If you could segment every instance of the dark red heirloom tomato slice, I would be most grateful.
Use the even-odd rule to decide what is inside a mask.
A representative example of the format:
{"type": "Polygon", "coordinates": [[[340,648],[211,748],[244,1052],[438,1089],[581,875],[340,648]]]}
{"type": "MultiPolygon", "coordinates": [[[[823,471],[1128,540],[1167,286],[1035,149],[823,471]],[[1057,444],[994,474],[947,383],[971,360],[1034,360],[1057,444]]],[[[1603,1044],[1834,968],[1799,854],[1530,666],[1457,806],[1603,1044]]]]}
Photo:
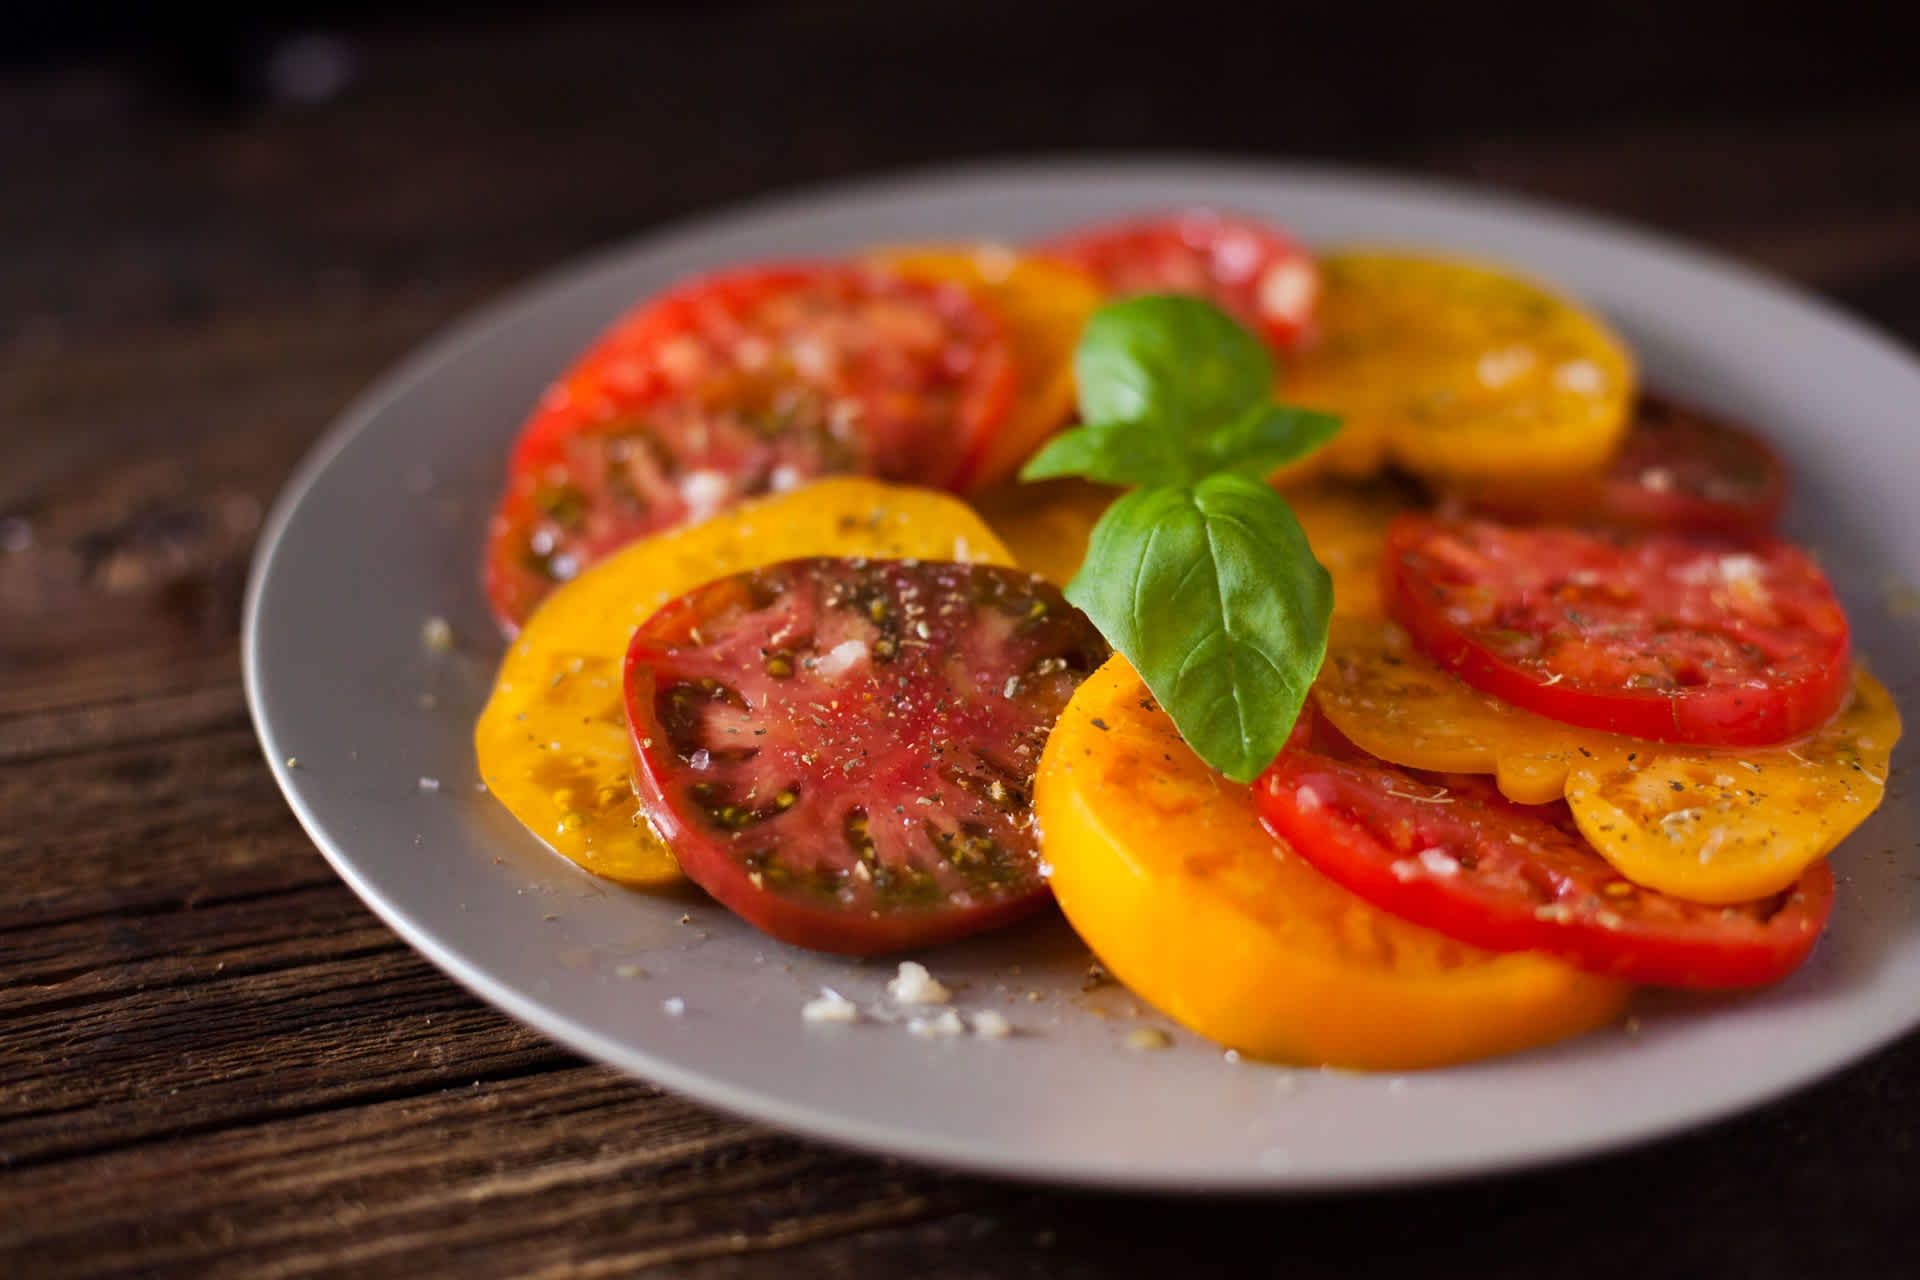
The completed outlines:
{"type": "Polygon", "coordinates": [[[1472,509],[1500,518],[1527,522],[1592,523],[1631,528],[1764,534],[1774,525],[1787,495],[1784,463],[1764,441],[1741,426],[1649,394],[1640,400],[1632,428],[1609,467],[1596,475],[1566,481],[1466,490],[1459,495],[1472,509]]]}
{"type": "Polygon", "coordinates": [[[546,395],[515,447],[506,493],[492,524],[486,584],[497,614],[511,630],[552,586],[635,538],[706,517],[744,498],[786,489],[824,474],[853,472],[937,487],[964,486],[1011,403],[1014,375],[1009,339],[999,318],[959,287],[910,281],[876,268],[820,264],[743,269],[694,280],[638,308],[609,331],[546,395]]]}
{"type": "Polygon", "coordinates": [[[1744,746],[1784,742],[1812,731],[1839,710],[1850,686],[1848,623],[1823,573],[1804,552],[1775,540],[1678,533],[1604,533],[1552,527],[1518,528],[1481,521],[1402,516],[1388,530],[1381,580],[1389,612],[1425,654],[1482,691],[1563,723],[1665,742],[1744,746]]]}
{"type": "Polygon", "coordinates": [[[1423,775],[1373,762],[1334,759],[1314,751],[1289,748],[1255,785],[1262,822],[1322,873],[1382,910],[1489,951],[1543,951],[1588,971],[1640,983],[1704,989],[1746,988],[1774,982],[1794,970],[1812,949],[1830,913],[1835,886],[1825,862],[1816,863],[1791,889],[1765,900],[1728,907],[1689,902],[1624,881],[1578,834],[1562,804],[1524,807],[1504,800],[1485,780],[1423,775]]]}
{"type": "Polygon", "coordinates": [[[1311,256],[1282,229],[1256,221],[1202,208],[1096,226],[1071,233],[1042,246],[1037,252],[1086,270],[1116,296],[1161,292],[1196,294],[1212,301],[1261,334],[1278,349],[1289,350],[1307,334],[1320,293],[1320,276],[1311,256]]]}
{"type": "Polygon", "coordinates": [[[1007,923],[1045,901],[1030,788],[1046,737],[1074,689],[1106,656],[1109,648],[1089,622],[1040,578],[1010,568],[937,562],[813,558],[788,561],[714,582],[667,606],[637,630],[626,665],[626,692],[643,806],[691,879],[753,925],[786,942],[833,952],[869,954],[945,941],[1007,923]]]}

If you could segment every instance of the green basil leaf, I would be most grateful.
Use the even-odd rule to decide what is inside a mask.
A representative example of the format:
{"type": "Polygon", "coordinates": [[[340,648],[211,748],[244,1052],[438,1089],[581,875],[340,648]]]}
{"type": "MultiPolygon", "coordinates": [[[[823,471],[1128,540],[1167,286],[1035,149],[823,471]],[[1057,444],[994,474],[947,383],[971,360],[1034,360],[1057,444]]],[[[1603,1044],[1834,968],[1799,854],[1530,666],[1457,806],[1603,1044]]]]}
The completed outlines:
{"type": "Polygon", "coordinates": [[[1177,295],[1142,295],[1107,305],[1092,315],[1075,350],[1074,363],[1080,418],[1087,422],[1124,423],[1194,434],[1238,418],[1251,406],[1271,401],[1275,377],[1272,357],[1261,341],[1217,307],[1196,297],[1177,295]]]}
{"type": "Polygon", "coordinates": [[[1199,475],[1229,470],[1258,480],[1320,448],[1338,432],[1342,421],[1336,416],[1291,406],[1269,405],[1248,411],[1238,419],[1194,441],[1200,458],[1199,475]]]}
{"type": "Polygon", "coordinates": [[[1213,468],[1197,466],[1182,435],[1174,429],[1130,423],[1094,422],[1057,435],[1021,468],[1020,479],[1030,481],[1071,475],[1106,484],[1122,486],[1187,483],[1213,468]]]}
{"type": "Polygon", "coordinates": [[[1325,655],[1332,598],[1331,578],[1313,557],[1304,533],[1284,499],[1260,480],[1220,473],[1186,486],[1138,489],[1120,498],[1095,526],[1085,562],[1064,593],[1134,666],[1191,747],[1212,766],[1236,781],[1250,782],[1273,760],[1292,729],[1325,655]]]}

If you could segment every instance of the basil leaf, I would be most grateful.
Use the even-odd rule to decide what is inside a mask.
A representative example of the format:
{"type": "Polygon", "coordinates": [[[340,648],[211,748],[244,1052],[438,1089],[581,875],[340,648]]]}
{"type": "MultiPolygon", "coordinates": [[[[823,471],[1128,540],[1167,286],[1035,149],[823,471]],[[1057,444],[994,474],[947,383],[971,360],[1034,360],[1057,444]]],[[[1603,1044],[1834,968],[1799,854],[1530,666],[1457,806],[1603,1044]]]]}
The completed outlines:
{"type": "Polygon", "coordinates": [[[1095,526],[1085,562],[1064,593],[1133,665],[1191,747],[1212,766],[1236,781],[1250,782],[1271,762],[1289,735],[1325,655],[1332,599],[1331,578],[1313,557],[1304,533],[1284,499],[1258,479],[1222,473],[1186,486],[1134,490],[1118,500],[1095,526]]]}
{"type": "Polygon", "coordinates": [[[1074,365],[1080,418],[1088,423],[1126,423],[1191,435],[1238,418],[1250,406],[1271,401],[1275,378],[1272,357],[1261,341],[1217,307],[1199,298],[1179,295],[1142,295],[1104,306],[1091,317],[1075,350],[1074,365]]]}
{"type": "Polygon", "coordinates": [[[1187,483],[1213,468],[1197,468],[1184,440],[1176,430],[1155,425],[1096,422],[1064,432],[1049,442],[1023,466],[1019,475],[1024,482],[1071,475],[1101,483],[1121,486],[1187,483]]]}
{"type": "Polygon", "coordinates": [[[1258,480],[1320,448],[1340,430],[1341,419],[1335,416],[1286,405],[1268,405],[1248,411],[1241,418],[1195,441],[1201,475],[1229,470],[1258,480]]]}

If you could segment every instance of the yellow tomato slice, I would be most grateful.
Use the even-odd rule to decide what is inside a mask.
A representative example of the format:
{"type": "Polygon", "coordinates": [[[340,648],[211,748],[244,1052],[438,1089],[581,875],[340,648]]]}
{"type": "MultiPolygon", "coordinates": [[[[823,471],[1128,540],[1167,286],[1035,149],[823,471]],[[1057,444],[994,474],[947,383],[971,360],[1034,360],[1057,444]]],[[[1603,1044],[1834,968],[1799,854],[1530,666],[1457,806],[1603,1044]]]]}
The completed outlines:
{"type": "Polygon", "coordinates": [[[1014,350],[1017,384],[1015,405],[993,440],[970,487],[978,492],[1007,479],[1074,411],[1072,356],[1087,320],[1104,298],[1095,278],[1063,263],[1019,255],[998,245],[898,247],[877,252],[874,259],[907,278],[960,284],[983,298],[1006,322],[1014,350]]]}
{"type": "Polygon", "coordinates": [[[1335,615],[1374,617],[1382,615],[1379,583],[1386,528],[1395,515],[1408,508],[1404,498],[1385,485],[1330,482],[1283,489],[1283,494],[1301,523],[1314,554],[1333,578],[1335,615]]]}
{"type": "Polygon", "coordinates": [[[1015,563],[1005,546],[965,504],[942,493],[854,478],[834,478],[739,507],[708,521],[642,540],[596,565],[546,598],[507,652],[474,733],[480,773],[491,794],[549,846],[595,874],[640,887],[663,885],[679,879],[678,866],[641,814],[630,784],[631,754],[621,697],[621,665],[633,630],[663,604],[712,579],[792,557],[861,556],[1015,563]]]}
{"type": "Polygon", "coordinates": [[[1027,484],[1011,483],[981,495],[974,503],[977,511],[1013,552],[1016,563],[1063,587],[1084,561],[1092,528],[1123,490],[1093,484],[1077,479],[1060,479],[1027,484]]]}
{"type": "Polygon", "coordinates": [[[1383,1070],[1435,1066],[1533,1047],[1597,1027],[1621,1011],[1628,988],[1531,954],[1493,955],[1381,913],[1321,876],[1259,825],[1249,789],[1220,776],[1190,751],[1125,659],[1115,657],[1080,687],[1049,738],[1036,783],[1036,810],[1055,894],[1071,923],[1109,969],[1139,996],[1196,1032],[1253,1056],[1300,1063],[1383,1070]]]}
{"type": "MultiPolygon", "coordinates": [[[[1300,521],[1315,555],[1333,576],[1335,612],[1366,616],[1380,615],[1378,569],[1387,524],[1406,504],[1386,486],[1332,482],[1291,487],[1283,492],[1300,521]]],[[[979,497],[974,506],[1011,550],[1018,564],[1063,587],[1084,560],[1092,528],[1122,490],[1069,479],[1003,486],[979,497]]]]}
{"type": "Polygon", "coordinates": [[[1607,461],[1625,431],[1636,380],[1627,347],[1597,317],[1529,280],[1484,264],[1398,253],[1349,251],[1321,259],[1324,293],[1316,319],[1318,340],[1291,360],[1281,381],[1284,400],[1340,414],[1345,425],[1323,456],[1322,466],[1352,474],[1394,459],[1415,472],[1434,476],[1520,478],[1590,470],[1607,461]]]}
{"type": "Polygon", "coordinates": [[[1804,740],[1782,747],[1717,749],[1652,743],[1559,724],[1480,693],[1416,653],[1400,628],[1381,622],[1337,620],[1331,630],[1328,660],[1315,687],[1316,703],[1332,724],[1365,751],[1395,764],[1444,772],[1492,773],[1504,794],[1523,803],[1546,803],[1564,795],[1585,837],[1627,880],[1692,900],[1720,904],[1754,900],[1785,889],[1879,807],[1892,748],[1901,734],[1901,719],[1883,685],[1856,670],[1852,700],[1830,724],[1804,740]]]}

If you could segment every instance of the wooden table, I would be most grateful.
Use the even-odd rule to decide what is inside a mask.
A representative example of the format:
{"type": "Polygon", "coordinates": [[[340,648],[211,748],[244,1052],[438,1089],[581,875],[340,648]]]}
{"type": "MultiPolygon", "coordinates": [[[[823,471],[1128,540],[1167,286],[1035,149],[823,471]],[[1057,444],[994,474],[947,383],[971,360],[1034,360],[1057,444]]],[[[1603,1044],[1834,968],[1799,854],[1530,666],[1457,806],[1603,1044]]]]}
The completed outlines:
{"type": "Polygon", "coordinates": [[[1793,1099],[1695,1136],[1566,1170],[1401,1194],[1294,1202],[1148,1201],[997,1185],[832,1151],[714,1115],[578,1059],[478,1003],[413,953],[362,908],[302,836],[262,765],[240,692],[235,633],[242,579],[262,513],[293,464],[352,393],[430,332],[530,272],[663,219],[782,185],[934,159],[1068,148],[1199,148],[1326,156],[1463,177],[1625,214],[1799,279],[1915,342],[1920,334],[1920,109],[1898,40],[1839,22],[1809,46],[1788,17],[1697,4],[1662,30],[1614,29],[1582,10],[1550,59],[1518,52],[1547,27],[1480,39],[1404,5],[1417,37],[1378,49],[1363,34],[1243,41],[1128,3],[1087,11],[979,2],[927,6],[910,25],[884,6],[690,9],[448,29],[394,25],[347,32],[358,83],[307,107],[283,62],[278,100],[182,92],[180,82],[113,58],[0,78],[0,1039],[0,1275],[617,1275],[654,1267],[695,1276],[1194,1274],[1272,1264],[1291,1273],[1402,1276],[1411,1268],[1479,1274],[1909,1274],[1920,1191],[1920,1039],[1912,1039],[1793,1099]],[[1112,39],[1086,57],[1090,21],[1112,39]]]}

